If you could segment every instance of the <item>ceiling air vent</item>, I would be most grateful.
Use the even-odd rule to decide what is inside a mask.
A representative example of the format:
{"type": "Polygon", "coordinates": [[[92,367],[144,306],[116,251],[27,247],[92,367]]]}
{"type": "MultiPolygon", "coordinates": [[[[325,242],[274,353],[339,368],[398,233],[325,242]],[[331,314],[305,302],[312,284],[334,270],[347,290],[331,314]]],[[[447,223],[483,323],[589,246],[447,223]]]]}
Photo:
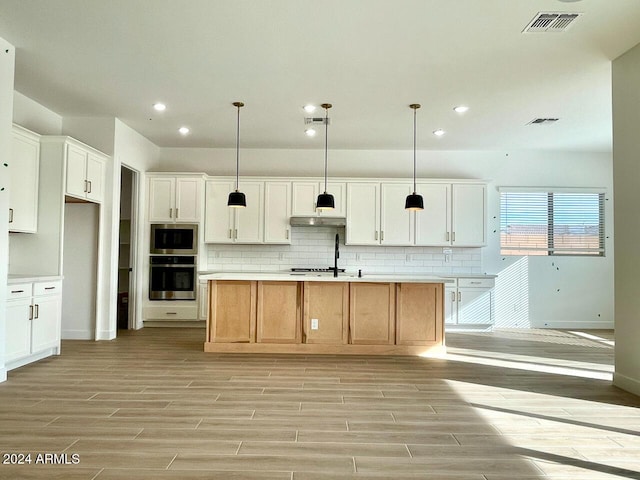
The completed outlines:
{"type": "Polygon", "coordinates": [[[536,33],[559,32],[565,32],[582,13],[565,13],[539,12],[522,32],[524,33],[536,33]]]}
{"type": "Polygon", "coordinates": [[[528,125],[532,125],[537,124],[537,125],[544,124],[551,124],[556,122],[560,119],[556,118],[536,118],[526,124],[528,125]]]}
{"type": "MultiPolygon", "coordinates": [[[[325,125],[325,117],[305,117],[304,122],[305,125],[325,125]]],[[[331,119],[327,118],[326,124],[329,125],[331,124],[331,119]]]]}

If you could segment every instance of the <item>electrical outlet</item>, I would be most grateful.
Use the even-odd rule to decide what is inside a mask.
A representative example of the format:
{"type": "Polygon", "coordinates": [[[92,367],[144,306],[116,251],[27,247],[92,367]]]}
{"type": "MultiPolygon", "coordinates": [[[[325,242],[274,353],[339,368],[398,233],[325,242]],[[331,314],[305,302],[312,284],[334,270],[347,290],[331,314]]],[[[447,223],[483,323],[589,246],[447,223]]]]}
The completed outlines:
{"type": "Polygon", "coordinates": [[[357,262],[361,261],[361,255],[360,253],[356,253],[356,261],[359,261],[357,262]]]}
{"type": "Polygon", "coordinates": [[[444,262],[446,263],[450,263],[451,261],[452,249],[450,248],[443,248],[442,252],[443,252],[445,259],[444,257],[444,262]]]}
{"type": "Polygon", "coordinates": [[[314,318],[312,318],[311,321],[311,330],[318,330],[319,326],[318,327],[319,322],[318,319],[314,318]]]}

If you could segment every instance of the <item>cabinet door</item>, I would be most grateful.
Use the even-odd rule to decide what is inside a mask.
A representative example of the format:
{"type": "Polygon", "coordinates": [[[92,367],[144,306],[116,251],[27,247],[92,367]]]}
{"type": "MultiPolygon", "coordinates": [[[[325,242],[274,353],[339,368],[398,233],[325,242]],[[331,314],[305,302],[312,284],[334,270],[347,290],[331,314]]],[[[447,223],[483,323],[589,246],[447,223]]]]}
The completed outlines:
{"type": "Polygon", "coordinates": [[[304,282],[304,289],[303,296],[304,300],[303,317],[303,342],[319,344],[346,344],[348,340],[348,326],[349,284],[345,282],[304,282]]]}
{"type": "Polygon", "coordinates": [[[175,215],[176,222],[192,222],[197,223],[201,221],[201,187],[202,179],[198,178],[176,178],[175,215]]]}
{"type": "Polygon", "coordinates": [[[452,245],[457,246],[482,246],[486,245],[486,186],[475,184],[453,184],[452,189],[452,245]]]}
{"type": "Polygon", "coordinates": [[[174,218],[175,190],[175,178],[161,177],[150,179],[149,188],[149,222],[173,222],[174,218]]]}
{"type": "Polygon", "coordinates": [[[492,291],[488,289],[476,288],[468,288],[458,287],[458,315],[457,324],[492,324],[492,291]]]}
{"type": "Polygon", "coordinates": [[[256,341],[263,343],[300,343],[301,335],[301,313],[300,296],[301,283],[285,281],[284,282],[270,281],[268,282],[258,282],[257,301],[257,322],[256,341]]]}
{"type": "Polygon", "coordinates": [[[292,216],[311,216],[317,214],[315,207],[318,194],[319,186],[318,182],[311,181],[309,182],[292,182],[292,216]]]}
{"type": "Polygon", "coordinates": [[[256,314],[256,294],[257,286],[255,281],[209,281],[209,312],[210,316],[207,328],[209,342],[240,342],[251,343],[255,342],[256,314]]]}
{"type": "Polygon", "coordinates": [[[28,356],[31,352],[31,325],[32,321],[30,319],[33,314],[33,310],[31,306],[30,298],[7,302],[6,318],[5,351],[5,362],[9,362],[15,360],[28,356]]]}
{"type": "Polygon", "coordinates": [[[61,300],[59,296],[55,295],[43,296],[33,297],[34,313],[32,324],[32,335],[31,344],[32,354],[49,348],[58,348],[60,344],[61,314],[61,300]]]}
{"type": "Polygon", "coordinates": [[[417,184],[417,193],[423,196],[424,202],[424,211],[415,211],[415,227],[416,245],[437,246],[446,246],[451,244],[451,204],[450,200],[451,188],[449,184],[417,184]]]}
{"type": "Polygon", "coordinates": [[[205,185],[205,202],[204,241],[207,243],[233,243],[233,208],[227,207],[228,195],[234,188],[234,182],[207,181],[205,185]]]}
{"type": "Polygon", "coordinates": [[[227,208],[230,210],[234,210],[235,216],[234,241],[238,243],[263,243],[264,227],[264,182],[241,182],[241,191],[245,193],[247,204],[246,208],[227,208]]]}
{"type": "Polygon", "coordinates": [[[395,344],[395,296],[394,283],[350,283],[350,310],[349,314],[350,332],[350,344],[395,344]]]}
{"type": "Polygon", "coordinates": [[[413,245],[414,241],[414,214],[404,208],[406,197],[412,193],[412,186],[407,184],[383,183],[381,187],[381,217],[380,226],[381,232],[380,236],[382,245],[413,245]]]}
{"type": "Polygon", "coordinates": [[[446,286],[444,294],[444,321],[445,325],[453,325],[457,324],[457,288],[454,286],[446,286]]]}
{"type": "Polygon", "coordinates": [[[206,281],[200,281],[198,285],[198,293],[197,291],[198,298],[198,320],[206,320],[208,316],[208,286],[206,281]]]}
{"type": "Polygon", "coordinates": [[[87,187],[87,199],[97,202],[102,202],[104,198],[104,179],[105,175],[104,171],[105,163],[102,159],[92,154],[88,154],[87,157],[86,173],[87,187]]]}
{"type": "MultiPolygon", "coordinates": [[[[335,206],[334,210],[322,210],[317,212],[320,216],[333,217],[346,217],[346,183],[342,182],[327,182],[327,192],[334,196],[335,206]]],[[[318,190],[320,192],[324,192],[324,182],[320,182],[318,190]]]]}
{"type": "Polygon", "coordinates": [[[433,345],[442,343],[443,320],[442,315],[443,290],[441,284],[402,283],[396,285],[396,345],[433,345]]]}
{"type": "Polygon", "coordinates": [[[73,145],[67,145],[66,176],[66,192],[67,194],[82,198],[86,198],[88,187],[86,174],[87,152],[80,148],[73,145]]]}
{"type": "Polygon", "coordinates": [[[12,151],[9,163],[10,199],[9,230],[13,232],[33,233],[37,231],[39,169],[39,158],[40,146],[37,138],[23,135],[14,130],[12,138],[12,151]]]}
{"type": "Polygon", "coordinates": [[[351,183],[347,185],[347,211],[346,244],[357,245],[378,245],[380,242],[380,225],[379,221],[380,191],[380,187],[378,183],[351,183]]]}
{"type": "Polygon", "coordinates": [[[291,184],[288,182],[265,182],[264,226],[264,243],[272,243],[291,244],[290,231],[291,191],[291,184]]]}

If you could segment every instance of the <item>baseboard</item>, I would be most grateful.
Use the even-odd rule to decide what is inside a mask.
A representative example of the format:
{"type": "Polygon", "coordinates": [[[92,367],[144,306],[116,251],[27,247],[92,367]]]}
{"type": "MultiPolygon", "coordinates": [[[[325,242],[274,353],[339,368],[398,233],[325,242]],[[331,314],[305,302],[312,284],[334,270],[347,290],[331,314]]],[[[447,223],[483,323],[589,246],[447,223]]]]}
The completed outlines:
{"type": "Polygon", "coordinates": [[[618,387],[635,395],[640,396],[640,380],[629,377],[618,373],[614,373],[613,380],[613,384],[618,387]]]}
{"type": "Polygon", "coordinates": [[[112,340],[116,338],[116,331],[108,330],[100,330],[102,331],[98,331],[95,340],[112,340]]]}
{"type": "Polygon", "coordinates": [[[590,329],[599,330],[610,330],[614,329],[614,322],[610,321],[577,322],[561,321],[550,321],[537,324],[539,323],[532,324],[530,328],[534,329],[537,328],[560,329],[567,330],[565,329],[586,330],[590,329]]]}
{"type": "Polygon", "coordinates": [[[95,340],[95,331],[89,330],[77,330],[63,329],[61,333],[61,338],[64,340],[95,340]]]}

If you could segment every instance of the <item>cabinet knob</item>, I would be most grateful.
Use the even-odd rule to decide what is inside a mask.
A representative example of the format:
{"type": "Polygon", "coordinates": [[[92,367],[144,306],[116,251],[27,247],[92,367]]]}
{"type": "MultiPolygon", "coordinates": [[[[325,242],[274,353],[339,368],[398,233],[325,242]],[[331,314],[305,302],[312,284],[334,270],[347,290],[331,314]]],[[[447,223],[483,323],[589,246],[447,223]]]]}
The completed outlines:
{"type": "Polygon", "coordinates": [[[177,220],[179,217],[179,210],[177,207],[175,210],[175,216],[177,220]]]}
{"type": "Polygon", "coordinates": [[[171,208],[170,207],[169,218],[173,218],[172,213],[173,213],[173,209],[171,208]]]}
{"type": "Polygon", "coordinates": [[[87,193],[92,193],[92,183],[91,181],[87,181],[88,185],[88,188],[87,193]]]}
{"type": "Polygon", "coordinates": [[[14,212],[12,208],[9,208],[9,223],[13,223],[13,218],[14,212]]]}

